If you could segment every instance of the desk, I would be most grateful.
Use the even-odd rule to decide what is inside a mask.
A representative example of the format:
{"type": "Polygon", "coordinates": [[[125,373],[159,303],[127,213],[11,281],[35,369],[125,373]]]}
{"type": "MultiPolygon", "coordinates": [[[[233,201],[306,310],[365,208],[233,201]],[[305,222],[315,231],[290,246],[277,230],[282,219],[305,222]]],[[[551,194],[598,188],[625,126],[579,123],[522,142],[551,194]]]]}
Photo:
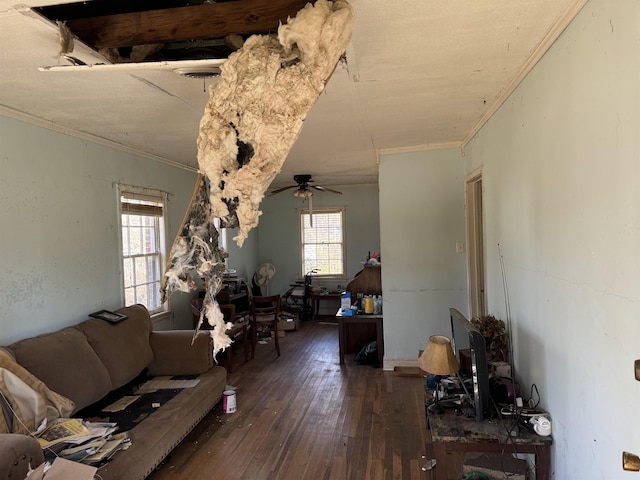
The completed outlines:
{"type": "Polygon", "coordinates": [[[427,414],[427,423],[430,428],[436,462],[435,473],[435,480],[448,480],[447,453],[452,452],[466,452],[519,453],[534,454],[536,461],[536,480],[550,480],[550,447],[553,441],[551,436],[543,437],[520,428],[520,434],[516,437],[508,438],[506,432],[499,419],[481,422],[458,415],[452,410],[448,410],[443,414],[427,414]]]}
{"type": "MultiPolygon", "coordinates": [[[[349,316],[343,316],[340,308],[336,314],[339,330],[339,352],[340,364],[344,364],[344,357],[345,353],[353,353],[353,344],[349,342],[348,325],[356,325],[369,324],[375,326],[375,335],[377,344],[378,362],[381,368],[383,364],[384,348],[383,323],[383,315],[369,315],[369,314],[349,316]]],[[[360,342],[358,349],[364,345],[364,342],[360,342]]]]}
{"type": "Polygon", "coordinates": [[[320,301],[325,300],[340,300],[342,295],[341,293],[312,293],[312,319],[316,320],[319,313],[319,307],[320,301]]]}

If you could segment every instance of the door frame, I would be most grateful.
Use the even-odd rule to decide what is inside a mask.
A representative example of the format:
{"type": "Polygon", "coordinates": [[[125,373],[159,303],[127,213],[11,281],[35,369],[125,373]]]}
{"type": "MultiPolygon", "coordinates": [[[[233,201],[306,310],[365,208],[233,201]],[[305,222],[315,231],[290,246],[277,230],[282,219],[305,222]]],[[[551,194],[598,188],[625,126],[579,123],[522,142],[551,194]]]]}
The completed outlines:
{"type": "Polygon", "coordinates": [[[470,318],[486,314],[485,270],[483,204],[482,166],[465,177],[465,204],[467,251],[467,276],[470,318]]]}

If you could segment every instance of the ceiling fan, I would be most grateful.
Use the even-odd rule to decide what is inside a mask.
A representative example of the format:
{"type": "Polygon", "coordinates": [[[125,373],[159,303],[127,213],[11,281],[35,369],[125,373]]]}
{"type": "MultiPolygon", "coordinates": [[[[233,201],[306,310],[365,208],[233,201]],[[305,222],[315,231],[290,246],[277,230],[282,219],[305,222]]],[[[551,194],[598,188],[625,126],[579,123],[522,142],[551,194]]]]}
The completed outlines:
{"type": "Polygon", "coordinates": [[[309,174],[294,175],[293,179],[296,183],[295,185],[291,185],[273,190],[269,196],[271,196],[290,189],[295,188],[294,195],[295,196],[303,198],[308,198],[313,194],[312,189],[320,191],[325,191],[338,194],[342,194],[342,192],[326,187],[315,185],[311,175],[309,174]]]}

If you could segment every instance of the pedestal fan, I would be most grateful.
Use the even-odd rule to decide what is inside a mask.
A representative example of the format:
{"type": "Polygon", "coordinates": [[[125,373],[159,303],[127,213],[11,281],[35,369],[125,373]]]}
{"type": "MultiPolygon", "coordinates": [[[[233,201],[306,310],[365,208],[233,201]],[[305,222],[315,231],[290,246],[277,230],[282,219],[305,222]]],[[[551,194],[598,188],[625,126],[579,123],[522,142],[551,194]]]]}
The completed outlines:
{"type": "Polygon", "coordinates": [[[269,296],[269,284],[276,272],[275,266],[270,263],[262,263],[256,270],[253,276],[253,283],[261,289],[264,285],[266,288],[266,295],[269,296]]]}

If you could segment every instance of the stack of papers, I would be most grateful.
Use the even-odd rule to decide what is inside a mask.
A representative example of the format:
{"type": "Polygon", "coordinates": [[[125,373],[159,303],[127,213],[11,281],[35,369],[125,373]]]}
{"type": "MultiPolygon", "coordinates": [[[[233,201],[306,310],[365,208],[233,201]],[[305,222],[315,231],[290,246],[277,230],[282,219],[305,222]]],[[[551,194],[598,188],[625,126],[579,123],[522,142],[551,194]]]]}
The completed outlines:
{"type": "Polygon", "coordinates": [[[115,434],[117,427],[116,423],[104,422],[84,422],[80,419],[57,419],[48,426],[37,439],[43,449],[55,449],[57,458],[78,462],[91,465],[96,465],[109,460],[117,451],[128,448],[131,442],[128,432],[115,434]]]}

